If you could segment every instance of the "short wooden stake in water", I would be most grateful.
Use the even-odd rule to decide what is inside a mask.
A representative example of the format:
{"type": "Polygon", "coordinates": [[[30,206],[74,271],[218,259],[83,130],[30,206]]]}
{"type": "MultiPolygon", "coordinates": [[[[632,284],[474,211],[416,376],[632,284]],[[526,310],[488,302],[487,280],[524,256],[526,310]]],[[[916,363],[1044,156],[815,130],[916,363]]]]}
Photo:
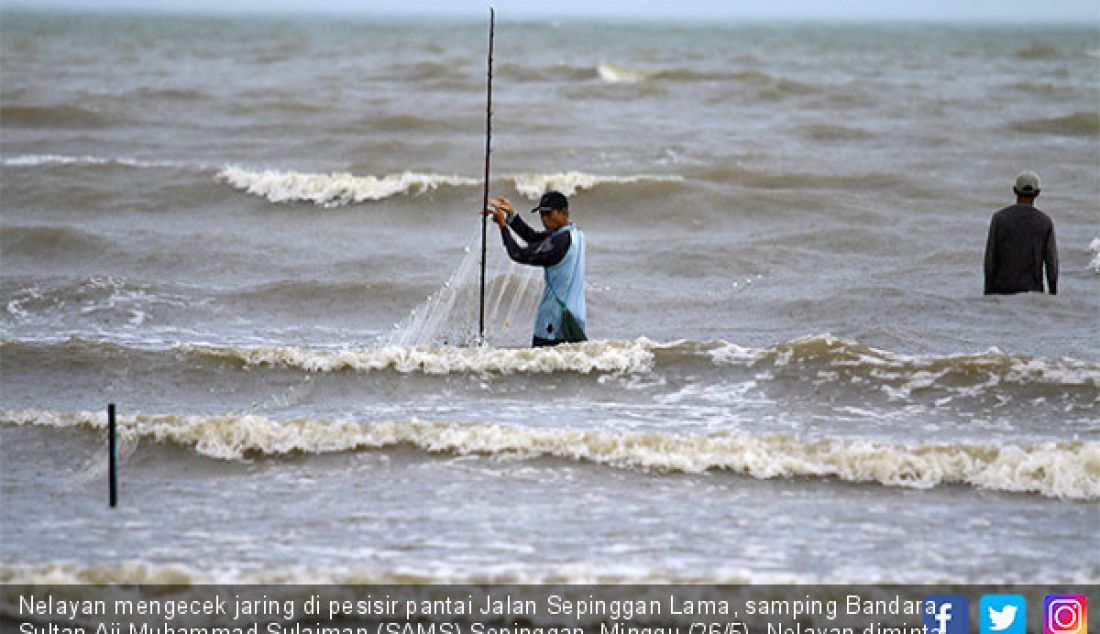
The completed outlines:
{"type": "Polygon", "coordinates": [[[114,403],[108,403],[109,452],[109,503],[111,508],[116,507],[117,503],[118,481],[118,459],[117,436],[115,405],[114,403]]]}

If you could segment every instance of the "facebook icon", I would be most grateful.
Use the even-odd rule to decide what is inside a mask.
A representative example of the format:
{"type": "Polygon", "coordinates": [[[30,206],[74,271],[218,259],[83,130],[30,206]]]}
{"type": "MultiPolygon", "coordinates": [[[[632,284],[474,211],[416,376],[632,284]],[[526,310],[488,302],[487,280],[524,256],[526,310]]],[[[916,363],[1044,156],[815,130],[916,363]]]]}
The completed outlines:
{"type": "Polygon", "coordinates": [[[968,615],[969,603],[967,597],[959,595],[928,595],[923,602],[922,618],[925,634],[968,634],[968,615]]]}

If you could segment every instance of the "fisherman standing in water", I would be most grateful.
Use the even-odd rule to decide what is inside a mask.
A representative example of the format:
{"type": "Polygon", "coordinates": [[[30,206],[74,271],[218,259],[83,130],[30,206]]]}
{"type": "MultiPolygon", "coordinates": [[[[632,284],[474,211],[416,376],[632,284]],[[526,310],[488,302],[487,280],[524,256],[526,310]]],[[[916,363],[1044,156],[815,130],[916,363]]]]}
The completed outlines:
{"type": "Polygon", "coordinates": [[[491,214],[501,229],[502,240],[510,258],[517,263],[543,267],[546,287],[537,310],[532,346],[539,347],[586,340],[586,306],[584,292],[585,262],[585,237],[570,220],[567,196],[555,190],[542,195],[539,205],[531,210],[539,212],[545,231],[535,231],[515,212],[511,202],[503,196],[490,200],[486,215],[491,214]],[[513,230],[527,245],[521,247],[512,235],[513,230]]]}
{"type": "Polygon", "coordinates": [[[1024,292],[1044,292],[1043,275],[1045,265],[1047,289],[1051,295],[1057,294],[1058,258],[1056,241],[1053,223],[1049,216],[1033,205],[1041,190],[1039,175],[1031,171],[1024,171],[1018,175],[1014,188],[1017,199],[1016,204],[997,211],[991,219],[985,254],[985,294],[1010,294],[1024,292]]]}

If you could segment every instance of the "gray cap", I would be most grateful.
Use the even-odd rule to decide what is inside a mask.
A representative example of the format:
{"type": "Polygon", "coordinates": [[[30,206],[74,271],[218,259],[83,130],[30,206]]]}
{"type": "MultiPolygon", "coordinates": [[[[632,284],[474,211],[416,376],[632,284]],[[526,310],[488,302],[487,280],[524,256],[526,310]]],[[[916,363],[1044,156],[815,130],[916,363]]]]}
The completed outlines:
{"type": "Polygon", "coordinates": [[[1038,195],[1041,190],[1041,184],[1039,175],[1033,171],[1027,170],[1019,173],[1015,180],[1014,192],[1019,196],[1029,197],[1038,195]]]}

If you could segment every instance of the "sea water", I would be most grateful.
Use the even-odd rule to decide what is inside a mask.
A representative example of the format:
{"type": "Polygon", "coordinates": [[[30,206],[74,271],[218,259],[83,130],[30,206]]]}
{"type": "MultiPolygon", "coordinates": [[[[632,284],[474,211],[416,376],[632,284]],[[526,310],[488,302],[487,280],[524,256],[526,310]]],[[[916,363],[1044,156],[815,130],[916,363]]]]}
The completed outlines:
{"type": "Polygon", "coordinates": [[[4,457],[0,578],[6,582],[419,581],[953,581],[1093,582],[1100,577],[1095,535],[1100,495],[1100,286],[1098,40],[1093,26],[543,23],[498,16],[495,54],[492,189],[524,212],[549,188],[570,196],[572,218],[588,237],[589,342],[554,349],[528,350],[542,272],[507,262],[496,226],[489,225],[484,346],[478,332],[486,25],[479,21],[233,17],[5,12],[2,30],[0,252],[0,451],[4,457]],[[1014,174],[1026,167],[1044,177],[1039,205],[1055,220],[1061,264],[1059,295],[982,296],[982,256],[990,214],[1011,202],[1014,174]],[[107,517],[103,482],[107,401],[118,403],[122,450],[121,505],[107,517]]]}

